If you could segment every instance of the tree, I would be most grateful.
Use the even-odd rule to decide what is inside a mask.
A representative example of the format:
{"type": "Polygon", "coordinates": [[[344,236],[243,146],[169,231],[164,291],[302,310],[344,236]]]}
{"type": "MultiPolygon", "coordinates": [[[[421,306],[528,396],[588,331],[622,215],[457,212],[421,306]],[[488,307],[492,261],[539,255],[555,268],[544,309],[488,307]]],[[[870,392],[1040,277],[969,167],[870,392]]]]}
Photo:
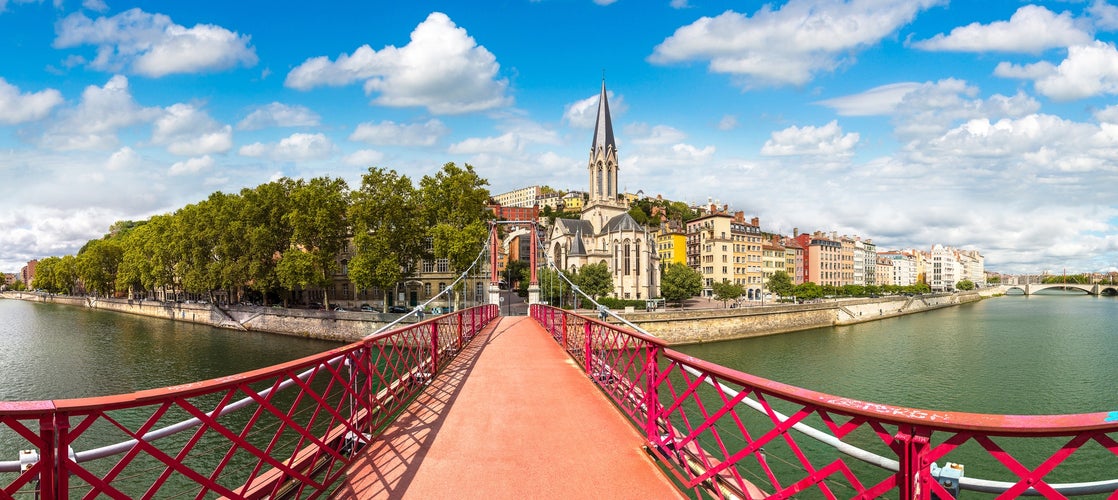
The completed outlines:
{"type": "Polygon", "coordinates": [[[987,282],[991,284],[998,285],[1001,281],[1001,277],[998,275],[992,275],[987,278],[987,282]]]}
{"type": "Polygon", "coordinates": [[[793,294],[797,298],[805,300],[814,300],[823,297],[824,293],[824,288],[813,282],[806,282],[794,287],[793,294]]]}
{"type": "Polygon", "coordinates": [[[661,295],[668,301],[674,301],[679,303],[700,293],[702,289],[702,275],[693,269],[681,263],[676,262],[667,266],[664,270],[661,277],[661,295]]]}
{"type": "Polygon", "coordinates": [[[791,277],[784,271],[775,271],[766,285],[771,292],[781,297],[791,296],[794,288],[791,277]]]}
{"type": "Polygon", "coordinates": [[[726,301],[735,300],[741,297],[745,293],[741,285],[736,284],[724,279],[723,281],[712,285],[712,290],[714,294],[714,298],[722,302],[724,307],[726,306],[726,301]]]}
{"type": "Polygon", "coordinates": [[[604,262],[600,262],[596,264],[589,264],[580,268],[578,276],[577,283],[582,292],[588,295],[595,300],[600,296],[606,295],[613,291],[612,275],[609,270],[608,265],[604,262]]]}
{"type": "Polygon", "coordinates": [[[123,258],[123,250],[118,240],[107,239],[92,240],[83,247],[76,259],[76,271],[78,276],[89,290],[103,296],[110,296],[115,288],[118,269],[123,258]]]}
{"type": "Polygon", "coordinates": [[[426,234],[431,240],[434,257],[448,259],[452,272],[466,271],[480,253],[485,244],[489,230],[489,222],[493,216],[486,206],[491,194],[485,187],[489,183],[477,175],[472,166],[458,167],[453,162],[445,164],[435,176],[426,176],[421,179],[419,191],[425,223],[428,229],[426,234]]]}
{"type": "MultiPolygon", "coordinates": [[[[354,233],[355,255],[349,263],[349,273],[356,289],[379,288],[386,291],[394,289],[397,283],[412,273],[419,257],[422,253],[424,236],[422,221],[417,215],[420,211],[419,194],[408,177],[399,174],[393,170],[386,170],[373,167],[362,178],[362,187],[352,193],[348,214],[354,233]]],[[[389,301],[384,301],[383,308],[387,311],[389,301]]]]}
{"type": "Polygon", "coordinates": [[[956,290],[967,291],[975,289],[975,283],[969,280],[960,280],[956,285],[956,290]]]}
{"type": "MultiPolygon", "coordinates": [[[[309,181],[298,180],[292,189],[290,209],[282,220],[292,227],[290,248],[284,251],[283,258],[293,257],[298,265],[293,264],[282,272],[288,279],[297,278],[303,287],[316,286],[329,290],[337,263],[336,258],[348,237],[348,227],[346,219],[348,188],[344,180],[321,177],[309,181]],[[314,275],[307,277],[303,274],[306,270],[306,264],[298,254],[306,254],[314,275]]],[[[329,292],[324,295],[324,305],[329,309],[329,292]]],[[[282,258],[279,265],[283,265],[282,258]]]]}

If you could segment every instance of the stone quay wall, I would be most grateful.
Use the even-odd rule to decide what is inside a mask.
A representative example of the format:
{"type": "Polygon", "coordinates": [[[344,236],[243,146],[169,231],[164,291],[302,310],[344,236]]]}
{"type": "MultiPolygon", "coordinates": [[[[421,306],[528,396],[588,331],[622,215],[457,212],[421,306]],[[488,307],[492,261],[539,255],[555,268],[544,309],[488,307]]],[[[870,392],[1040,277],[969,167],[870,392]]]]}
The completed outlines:
{"type": "MultiPolygon", "coordinates": [[[[358,312],[290,309],[253,306],[231,306],[220,308],[212,304],[160,302],[149,300],[132,300],[40,294],[32,292],[2,292],[3,298],[67,305],[201,324],[240,331],[256,331],[311,338],[343,342],[357,341],[396,319],[401,315],[370,312],[358,312]]],[[[415,322],[414,318],[407,318],[406,322],[415,322]]]]}
{"type": "Polygon", "coordinates": [[[977,301],[983,298],[979,293],[963,293],[854,299],[809,304],[721,309],[703,309],[663,312],[643,312],[621,313],[624,318],[653,335],[675,345],[738,339],[825,327],[854,324],[927,311],[977,301]]]}

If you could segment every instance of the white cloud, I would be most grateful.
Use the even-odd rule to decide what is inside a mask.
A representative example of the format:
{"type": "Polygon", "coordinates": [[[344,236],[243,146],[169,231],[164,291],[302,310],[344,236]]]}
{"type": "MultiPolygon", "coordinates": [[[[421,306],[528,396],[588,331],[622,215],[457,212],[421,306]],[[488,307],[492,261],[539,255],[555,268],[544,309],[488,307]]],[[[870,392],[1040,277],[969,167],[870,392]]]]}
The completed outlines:
{"type": "Polygon", "coordinates": [[[847,156],[853,155],[853,149],[859,141],[859,133],[844,133],[836,121],[832,121],[821,127],[810,126],[798,127],[794,126],[772,133],[770,138],[761,149],[761,154],[769,156],[812,155],[847,156]]]}
{"type": "Polygon", "coordinates": [[[1081,27],[1068,11],[1057,15],[1043,6],[1027,5],[1019,8],[1008,21],[999,21],[985,25],[974,23],[953,29],[949,35],[939,34],[930,39],[913,43],[916,48],[933,51],[983,52],[989,51],[1023,53],[1038,53],[1047,49],[1090,43],[1092,35],[1081,27]]]}
{"type": "MultiPolygon", "coordinates": [[[[576,101],[565,106],[563,121],[573,127],[588,129],[593,128],[596,122],[600,92],[587,98],[576,101]]],[[[607,90],[607,101],[609,105],[611,118],[615,119],[625,113],[627,107],[622,96],[617,96],[611,91],[607,90]]]]}
{"type": "Polygon", "coordinates": [[[384,154],[376,150],[364,149],[350,154],[344,157],[342,161],[347,165],[361,167],[369,167],[374,166],[384,159],[384,154]]]}
{"type": "Polygon", "coordinates": [[[732,115],[725,115],[718,121],[717,128],[720,130],[726,131],[734,129],[738,126],[738,120],[736,116],[732,115]]]}
{"type": "Polygon", "coordinates": [[[241,147],[238,152],[241,156],[258,157],[265,157],[277,161],[290,161],[295,162],[328,159],[336,149],[333,143],[322,133],[315,134],[295,133],[274,144],[255,143],[241,147]]]}
{"type": "Polygon", "coordinates": [[[367,45],[359,47],[352,55],[342,54],[334,62],[323,56],[309,59],[287,74],[285,86],[305,91],[323,85],[341,86],[363,81],[366,94],[377,94],[372,103],[386,106],[399,107],[421,106],[436,114],[456,114],[486,110],[510,105],[513,99],[506,95],[508,80],[496,78],[500,67],[494,55],[468,35],[464,29],[457,27],[444,13],[432,12],[411,34],[411,41],[401,49],[390,45],[377,52],[367,45]]]}
{"type": "Polygon", "coordinates": [[[161,112],[158,108],[143,108],[136,103],[130,91],[127,77],[118,75],[113,77],[103,87],[89,86],[85,88],[77,107],[61,111],[57,122],[51,125],[41,138],[39,143],[44,147],[57,150],[73,150],[106,149],[115,147],[118,142],[116,134],[118,130],[137,124],[149,122],[157,118],[161,112]]]}
{"type": "Polygon", "coordinates": [[[206,113],[193,105],[179,103],[166,108],[164,114],[155,123],[152,136],[153,144],[165,146],[170,153],[183,156],[195,156],[229,151],[233,147],[232,126],[219,124],[206,113]]]}
{"type": "Polygon", "coordinates": [[[1118,105],[1111,105],[1099,110],[1094,113],[1095,118],[1100,122],[1105,123],[1118,124],[1118,105]]]}
{"type": "Polygon", "coordinates": [[[1118,51],[1112,43],[1096,41],[1088,45],[1080,45],[1069,47],[1067,57],[1056,67],[1044,61],[1027,65],[1016,65],[1003,62],[996,67],[995,74],[1004,77],[1035,80],[1036,91],[1055,100],[1064,101],[1086,98],[1106,94],[1118,94],[1118,51]]]}
{"type": "Polygon", "coordinates": [[[751,17],[730,10],[716,17],[703,17],[691,24],[677,29],[674,34],[655,47],[649,61],[659,65],[708,59],[710,71],[736,76],[743,87],[758,85],[801,85],[807,83],[816,73],[834,70],[853,53],[872,46],[913,20],[917,13],[942,2],[938,0],[792,0],[775,10],[766,4],[751,17]]]}
{"type": "Polygon", "coordinates": [[[86,45],[96,45],[98,55],[89,63],[94,69],[110,71],[125,71],[151,77],[159,77],[171,74],[206,72],[224,70],[240,65],[250,67],[255,65],[258,59],[248,37],[215,25],[199,24],[189,28],[173,23],[168,15],[145,13],[137,7],[111,17],[102,17],[92,20],[79,11],[57,22],[55,48],[70,48],[86,45]]]}
{"type": "Polygon", "coordinates": [[[254,110],[237,124],[237,130],[256,130],[273,127],[293,127],[316,126],[320,125],[320,116],[304,106],[288,105],[277,102],[273,102],[254,110]]]}
{"type": "Polygon", "coordinates": [[[687,137],[685,133],[673,127],[665,125],[656,125],[651,127],[647,124],[641,123],[635,123],[625,127],[626,136],[632,137],[632,143],[639,146],[648,145],[666,145],[678,143],[687,137]]]}
{"type": "Polygon", "coordinates": [[[523,144],[519,135],[514,133],[507,133],[496,137],[474,138],[469,138],[458,143],[452,145],[448,148],[448,152],[455,154],[476,154],[485,153],[512,154],[523,150],[523,144]]]}
{"type": "Polygon", "coordinates": [[[83,8],[97,12],[104,12],[108,10],[108,5],[102,0],[83,0],[82,3],[83,8]]]}
{"type": "Polygon", "coordinates": [[[112,154],[106,163],[107,170],[125,170],[134,168],[140,165],[141,161],[140,155],[136,151],[129,147],[123,147],[112,154]]]}
{"type": "Polygon", "coordinates": [[[1104,0],[1095,0],[1087,10],[1096,25],[1099,29],[1110,31],[1118,29],[1118,7],[1111,5],[1104,0]]]}
{"type": "Polygon", "coordinates": [[[867,116],[892,114],[907,94],[921,87],[921,84],[913,82],[900,82],[880,86],[870,89],[861,93],[824,100],[816,103],[832,108],[841,116],[867,116]]]}
{"type": "Polygon", "coordinates": [[[432,146],[449,133],[449,129],[440,121],[435,118],[423,123],[407,124],[398,124],[392,121],[383,121],[379,123],[366,122],[358,125],[352,134],[347,138],[351,141],[360,142],[375,145],[418,146],[432,146]]]}
{"type": "Polygon", "coordinates": [[[691,7],[688,2],[688,0],[670,0],[670,6],[675,9],[682,9],[691,7]]]}
{"type": "Polygon", "coordinates": [[[61,104],[63,100],[60,92],[54,89],[48,89],[33,93],[21,93],[19,88],[6,82],[3,78],[0,78],[0,124],[12,125],[41,119],[47,116],[53,108],[61,104]]]}
{"type": "Polygon", "coordinates": [[[174,163],[169,169],[168,174],[172,176],[189,175],[201,173],[212,169],[215,163],[209,155],[198,158],[194,158],[174,163]]]}

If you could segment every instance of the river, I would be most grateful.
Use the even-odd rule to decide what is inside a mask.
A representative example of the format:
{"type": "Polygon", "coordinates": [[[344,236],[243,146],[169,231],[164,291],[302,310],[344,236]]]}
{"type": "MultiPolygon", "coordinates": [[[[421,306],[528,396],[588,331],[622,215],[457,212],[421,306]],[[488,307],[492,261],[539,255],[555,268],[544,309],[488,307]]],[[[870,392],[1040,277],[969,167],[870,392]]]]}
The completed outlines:
{"type": "Polygon", "coordinates": [[[815,329],[779,335],[679,347],[682,352],[752,374],[820,392],[890,405],[966,412],[1016,414],[1069,414],[1118,410],[1118,327],[1118,298],[1051,291],[1031,296],[1009,295],[944,309],[856,325],[815,329]]]}
{"type": "Polygon", "coordinates": [[[5,380],[0,386],[0,401],[40,400],[112,395],[209,379],[272,365],[321,352],[340,345],[334,342],[264,333],[235,331],[182,322],[69,306],[0,299],[0,372],[5,380]]]}

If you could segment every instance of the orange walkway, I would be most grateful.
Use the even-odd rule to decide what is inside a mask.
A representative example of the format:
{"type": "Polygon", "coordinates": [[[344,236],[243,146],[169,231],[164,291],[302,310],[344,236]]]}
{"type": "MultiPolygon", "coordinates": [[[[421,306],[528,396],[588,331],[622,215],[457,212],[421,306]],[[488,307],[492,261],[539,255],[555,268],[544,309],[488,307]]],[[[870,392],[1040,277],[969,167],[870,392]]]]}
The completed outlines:
{"type": "Polygon", "coordinates": [[[549,499],[651,499],[684,498],[642,449],[642,436],[533,319],[503,317],[473,341],[376,442],[366,448],[352,466],[347,483],[334,493],[333,498],[356,499],[406,498],[429,499],[549,499]]]}

